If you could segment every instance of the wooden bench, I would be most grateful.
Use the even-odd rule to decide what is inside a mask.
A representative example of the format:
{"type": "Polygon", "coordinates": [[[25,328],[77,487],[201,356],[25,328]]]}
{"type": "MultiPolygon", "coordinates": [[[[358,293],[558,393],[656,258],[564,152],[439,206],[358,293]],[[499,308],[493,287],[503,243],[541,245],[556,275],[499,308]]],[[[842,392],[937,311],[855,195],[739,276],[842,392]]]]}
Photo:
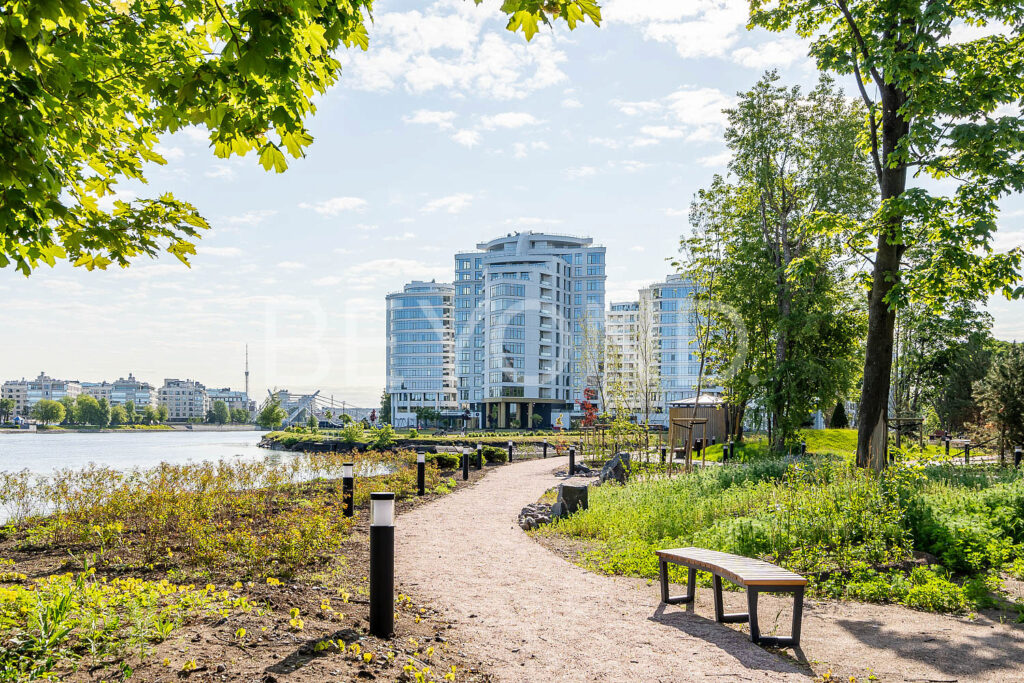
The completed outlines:
{"type": "Polygon", "coordinates": [[[659,560],[659,570],[662,602],[668,604],[690,603],[694,601],[697,571],[707,571],[713,575],[715,617],[718,623],[738,623],[749,622],[751,639],[754,643],[784,647],[799,645],[802,617],[803,597],[807,581],[804,577],[767,562],[717,551],[690,547],[655,551],[659,560]],[[759,592],[789,592],[794,594],[794,604],[791,637],[760,636],[757,612],[758,596],[759,592]],[[722,577],[747,589],[748,613],[724,614],[722,592],[722,577]],[[667,567],[669,563],[688,567],[687,596],[670,597],[667,567]]]}

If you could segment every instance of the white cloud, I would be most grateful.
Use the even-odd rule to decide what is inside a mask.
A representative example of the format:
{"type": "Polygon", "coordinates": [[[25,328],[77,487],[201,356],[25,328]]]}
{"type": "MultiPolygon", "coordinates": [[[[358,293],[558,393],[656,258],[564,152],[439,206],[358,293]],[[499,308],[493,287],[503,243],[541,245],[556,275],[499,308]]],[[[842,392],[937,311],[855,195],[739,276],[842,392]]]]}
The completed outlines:
{"type": "Polygon", "coordinates": [[[513,154],[514,158],[526,158],[528,150],[546,150],[550,149],[549,145],[543,141],[532,141],[528,143],[524,142],[518,142],[513,144],[513,154]]]}
{"type": "Polygon", "coordinates": [[[632,251],[641,252],[645,251],[645,247],[640,245],[635,245],[630,247],[631,252],[632,251]]]}
{"type": "Polygon", "coordinates": [[[346,74],[342,82],[343,87],[374,91],[389,91],[400,87],[412,93],[421,93],[442,89],[484,98],[519,99],[534,91],[560,83],[567,78],[558,66],[567,59],[565,53],[557,49],[551,33],[538,34],[528,45],[520,36],[504,30],[508,19],[493,2],[478,7],[473,3],[439,0],[424,9],[376,14],[370,29],[371,51],[343,50],[338,55],[346,74]]]}
{"type": "Polygon", "coordinates": [[[201,255],[222,256],[239,256],[242,252],[240,248],[234,247],[213,247],[200,245],[198,250],[201,255]]]}
{"type": "Polygon", "coordinates": [[[689,215],[689,210],[685,209],[668,208],[664,210],[664,215],[671,217],[684,217],[689,215]]]}
{"type": "Polygon", "coordinates": [[[563,223],[564,221],[560,219],[543,217],[519,217],[521,218],[507,219],[503,223],[513,225],[555,225],[563,223]]]}
{"type": "Polygon", "coordinates": [[[299,208],[306,209],[310,209],[322,216],[335,216],[346,211],[363,211],[368,204],[364,199],[355,197],[335,197],[320,202],[312,203],[303,202],[299,204],[299,208]]]}
{"type": "Polygon", "coordinates": [[[234,169],[227,164],[219,163],[215,163],[211,168],[204,173],[207,178],[230,180],[236,178],[236,173],[234,169]]]}
{"type": "Polygon", "coordinates": [[[416,235],[412,232],[407,231],[401,234],[386,236],[382,238],[385,241],[405,241],[415,239],[416,235]]]}
{"type": "Polygon", "coordinates": [[[702,157],[697,160],[699,164],[704,167],[722,167],[727,165],[732,158],[732,153],[727,150],[719,153],[702,157]]]}
{"type": "Polygon", "coordinates": [[[577,179],[592,176],[597,173],[597,168],[590,166],[571,167],[564,172],[566,176],[571,179],[577,179]]]}
{"type": "Polygon", "coordinates": [[[581,108],[583,105],[577,98],[568,97],[562,100],[561,105],[564,108],[581,108]]]}
{"type": "Polygon", "coordinates": [[[272,217],[277,214],[277,210],[250,210],[238,215],[228,217],[223,221],[227,224],[234,227],[241,226],[255,226],[261,224],[268,218],[272,217]]]}
{"type": "Polygon", "coordinates": [[[527,145],[524,143],[514,143],[513,147],[514,153],[514,158],[525,158],[527,155],[527,145]]]}
{"type": "Polygon", "coordinates": [[[468,207],[472,201],[474,195],[467,193],[458,193],[435,199],[428,202],[422,207],[421,212],[428,213],[438,211],[445,211],[449,213],[459,213],[468,207]]]}
{"type": "Polygon", "coordinates": [[[450,129],[454,127],[453,122],[456,117],[456,113],[452,111],[437,111],[421,109],[416,111],[410,116],[403,117],[403,121],[407,123],[414,124],[435,125],[440,129],[450,129]]]}
{"type": "MultiPolygon", "coordinates": [[[[734,105],[736,99],[715,88],[686,86],[662,98],[644,101],[612,101],[612,105],[628,116],[648,120],[639,128],[639,134],[629,139],[629,147],[641,147],[655,145],[667,139],[677,139],[702,142],[719,138],[728,120],[723,110],[734,105]]],[[[591,142],[611,146],[612,141],[606,138],[591,138],[591,142]]]]}
{"type": "Polygon", "coordinates": [[[382,281],[394,284],[402,281],[415,280],[429,280],[434,279],[442,281],[451,279],[451,264],[442,265],[430,264],[413,259],[391,258],[382,258],[359,263],[347,269],[348,281],[361,281],[368,285],[374,285],[382,281]]]}
{"type": "Polygon", "coordinates": [[[378,226],[374,224],[367,224],[361,223],[353,226],[355,229],[366,232],[374,231],[378,229],[378,226]]]}
{"type": "Polygon", "coordinates": [[[799,60],[806,58],[808,50],[807,42],[799,38],[783,38],[776,40],[770,40],[756,45],[739,48],[731,52],[732,61],[749,68],[762,70],[769,66],[787,67],[799,60]]]}
{"type": "Polygon", "coordinates": [[[471,148],[479,144],[481,140],[481,136],[479,132],[469,129],[465,129],[459,131],[452,135],[452,139],[459,144],[466,147],[471,148]]]}
{"type": "Polygon", "coordinates": [[[632,173],[640,171],[650,167],[651,164],[635,160],[625,160],[612,164],[628,173],[632,173]]]}
{"type": "Polygon", "coordinates": [[[508,128],[513,129],[541,123],[542,122],[531,114],[524,112],[506,112],[498,114],[480,117],[481,125],[484,129],[491,130],[499,128],[508,128]]]}
{"type": "Polygon", "coordinates": [[[276,264],[276,268],[284,270],[302,270],[308,268],[307,264],[302,263],[293,261],[283,261],[276,264]]]}
{"type": "Polygon", "coordinates": [[[681,128],[661,125],[655,126],[642,126],[641,133],[646,136],[654,138],[669,139],[681,138],[687,135],[685,130],[681,128]]]}
{"type": "Polygon", "coordinates": [[[155,145],[154,151],[168,161],[182,160],[185,156],[185,152],[181,147],[173,146],[168,147],[161,145],[155,145]]]}
{"type": "Polygon", "coordinates": [[[621,147],[621,141],[605,137],[591,137],[587,140],[589,144],[601,146],[611,149],[616,149],[621,147]]]}
{"type": "Polygon", "coordinates": [[[326,276],[313,280],[313,285],[318,286],[334,286],[342,283],[345,280],[339,276],[326,276]]]}
{"type": "Polygon", "coordinates": [[[742,34],[749,15],[749,6],[747,0],[623,0],[610,0],[603,8],[603,16],[609,24],[622,23],[633,25],[639,28],[646,39],[672,44],[682,58],[714,57],[724,57],[742,34]]]}

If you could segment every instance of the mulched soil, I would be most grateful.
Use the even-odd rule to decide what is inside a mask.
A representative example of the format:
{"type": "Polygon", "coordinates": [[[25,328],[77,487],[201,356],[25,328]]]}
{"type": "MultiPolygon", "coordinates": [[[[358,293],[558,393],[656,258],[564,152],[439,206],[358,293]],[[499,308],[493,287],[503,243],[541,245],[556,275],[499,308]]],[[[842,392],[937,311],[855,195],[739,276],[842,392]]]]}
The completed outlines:
{"type": "MultiPolygon", "coordinates": [[[[263,683],[366,680],[413,681],[413,673],[404,670],[411,663],[419,670],[430,667],[430,680],[439,680],[454,667],[457,681],[487,682],[493,679],[460,655],[462,645],[451,624],[413,594],[398,600],[394,637],[383,640],[368,634],[369,511],[357,507],[355,524],[334,562],[299,580],[278,585],[248,583],[238,592],[259,609],[181,626],[141,661],[133,657],[133,681],[258,681],[263,683]],[[317,652],[314,646],[323,639],[341,640],[347,648],[343,653],[336,645],[317,652]],[[304,627],[298,631],[289,624],[292,608],[299,608],[304,627]],[[332,611],[320,611],[324,600],[329,599],[332,611]],[[234,635],[244,627],[246,634],[241,643],[234,635]],[[363,653],[374,654],[370,663],[363,661],[363,653]]],[[[17,537],[0,541],[0,556],[16,561],[15,570],[32,578],[82,569],[65,549],[19,550],[17,537]]],[[[70,672],[61,680],[74,681],[119,680],[117,666],[70,672]]],[[[456,480],[458,488],[474,485],[493,468],[487,465],[480,471],[470,468],[470,481],[462,481],[462,470],[441,473],[456,480]]],[[[422,497],[397,502],[397,516],[442,496],[429,494],[422,497]]],[[[166,578],[161,571],[132,571],[124,575],[150,580],[166,578]]],[[[233,582],[224,577],[209,580],[219,590],[230,588],[233,582]]]]}

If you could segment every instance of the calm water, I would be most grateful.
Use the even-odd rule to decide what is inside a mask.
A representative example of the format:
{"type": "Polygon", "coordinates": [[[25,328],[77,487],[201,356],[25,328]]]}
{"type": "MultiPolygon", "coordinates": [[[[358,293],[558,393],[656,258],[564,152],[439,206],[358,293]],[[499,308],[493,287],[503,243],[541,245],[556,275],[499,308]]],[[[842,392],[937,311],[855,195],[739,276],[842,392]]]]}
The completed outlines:
{"type": "Polygon", "coordinates": [[[0,433],[0,471],[13,471],[27,468],[37,473],[46,474],[63,467],[79,468],[91,462],[119,469],[151,466],[164,462],[177,464],[225,459],[259,459],[268,457],[277,458],[279,454],[257,447],[263,433],[257,431],[237,432],[140,431],[112,433],[0,433]]]}

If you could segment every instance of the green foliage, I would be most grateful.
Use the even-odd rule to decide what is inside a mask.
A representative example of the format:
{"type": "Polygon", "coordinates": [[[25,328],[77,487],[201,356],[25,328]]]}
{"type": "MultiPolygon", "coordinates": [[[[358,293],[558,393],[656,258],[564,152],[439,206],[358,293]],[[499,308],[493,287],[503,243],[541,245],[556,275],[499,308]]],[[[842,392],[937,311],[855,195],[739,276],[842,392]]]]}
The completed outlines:
{"type": "Polygon", "coordinates": [[[15,406],[15,401],[11,398],[0,398],[0,423],[7,422],[12,416],[15,406]]]}
{"type": "Polygon", "coordinates": [[[110,425],[114,427],[129,424],[128,415],[125,407],[121,405],[112,406],[110,412],[110,425]]]}
{"type": "Polygon", "coordinates": [[[364,432],[361,425],[355,422],[348,424],[340,430],[339,435],[343,443],[350,444],[354,444],[360,442],[364,437],[364,432]]]}
{"type": "Polygon", "coordinates": [[[461,454],[449,452],[439,452],[432,454],[427,454],[425,459],[429,462],[434,462],[438,468],[445,470],[453,470],[461,467],[461,454]]]}
{"type": "Polygon", "coordinates": [[[280,426],[287,415],[277,399],[273,399],[268,401],[258,415],[256,419],[257,424],[269,429],[281,427],[280,426]]]}
{"type": "Polygon", "coordinates": [[[40,399],[33,407],[30,415],[44,425],[61,423],[64,419],[65,415],[65,408],[61,403],[47,399],[40,399]]]}
{"type": "Polygon", "coordinates": [[[316,433],[318,431],[319,425],[317,418],[312,414],[310,414],[307,420],[306,426],[308,430],[312,433],[316,433]]]}
{"type": "Polygon", "coordinates": [[[379,422],[386,424],[390,424],[391,420],[391,397],[385,389],[381,394],[380,410],[378,416],[379,422]]]}
{"type": "Polygon", "coordinates": [[[775,450],[781,452],[808,415],[816,409],[827,410],[850,391],[856,380],[856,358],[865,320],[848,277],[842,242],[836,236],[822,233],[817,224],[818,212],[829,211],[856,221],[871,212],[873,195],[866,155],[859,149],[858,138],[864,111],[851,103],[825,76],[811,92],[780,85],[778,75],[772,71],[741,96],[736,108],[728,110],[726,141],[732,155],[729,177],[715,175],[709,188],[700,191],[691,208],[692,235],[682,241],[685,257],[678,265],[696,286],[695,299],[699,343],[713,381],[724,386],[733,411],[751,404],[767,412],[765,425],[775,450]]]}
{"type": "Polygon", "coordinates": [[[382,428],[372,430],[372,434],[370,442],[370,448],[379,451],[390,449],[397,443],[397,435],[390,424],[385,424],[382,428]]]}
{"type": "Polygon", "coordinates": [[[249,612],[252,608],[246,600],[210,586],[200,589],[172,584],[167,581],[145,581],[132,578],[98,579],[91,570],[78,574],[51,575],[26,585],[0,586],[0,681],[19,681],[63,678],[62,671],[68,668],[73,670],[124,659],[133,654],[144,655],[184,623],[208,616],[226,616],[233,612],[249,612]]]}
{"type": "MultiPolygon", "coordinates": [[[[216,157],[254,154],[265,169],[284,172],[288,157],[301,158],[313,140],[303,122],[316,111],[315,101],[341,76],[341,66],[335,54],[342,47],[367,49],[371,0],[313,3],[304,0],[223,2],[208,0],[174,4],[122,0],[86,3],[75,0],[51,0],[12,4],[4,10],[5,39],[0,50],[0,116],[6,123],[0,136],[5,161],[0,178],[0,267],[12,264],[27,275],[42,262],[51,265],[64,259],[89,269],[128,264],[135,257],[166,251],[186,263],[207,223],[192,205],[165,192],[131,201],[116,199],[108,209],[99,201],[115,195],[117,183],[125,178],[145,182],[145,163],[166,164],[157,147],[161,137],[190,125],[205,127],[216,157]]],[[[502,6],[510,17],[508,28],[531,39],[539,25],[559,18],[572,28],[586,19],[598,24],[601,13],[593,0],[507,0],[502,6]]]]}
{"type": "Polygon", "coordinates": [[[975,391],[982,406],[986,417],[1004,430],[1009,444],[1024,446],[1024,347],[1015,342],[1003,353],[996,358],[985,377],[979,382],[975,391]]]}
{"type": "Polygon", "coordinates": [[[828,597],[880,603],[899,603],[921,611],[963,613],[985,601],[988,597],[974,593],[973,600],[965,588],[951,581],[949,576],[934,569],[923,567],[914,567],[908,575],[901,572],[880,572],[861,562],[855,562],[849,571],[841,575],[837,575],[815,585],[815,589],[828,597]]]}
{"type": "Polygon", "coordinates": [[[160,420],[158,410],[151,405],[146,405],[143,411],[142,416],[143,422],[148,425],[153,425],[160,420]]]}
{"type": "Polygon", "coordinates": [[[488,445],[484,445],[482,449],[482,455],[485,461],[489,464],[497,464],[506,463],[508,460],[508,453],[506,449],[499,447],[488,445]]]}
{"type": "Polygon", "coordinates": [[[250,422],[250,417],[248,411],[242,408],[234,408],[230,410],[230,422],[238,424],[244,424],[250,422]]]}
{"type": "Polygon", "coordinates": [[[157,421],[162,422],[166,422],[169,417],[169,408],[165,405],[161,404],[156,407],[156,415],[157,421]]]}
{"type": "Polygon", "coordinates": [[[836,404],[831,417],[829,427],[833,429],[847,429],[849,426],[849,421],[845,409],[844,403],[841,401],[836,404]]]}

